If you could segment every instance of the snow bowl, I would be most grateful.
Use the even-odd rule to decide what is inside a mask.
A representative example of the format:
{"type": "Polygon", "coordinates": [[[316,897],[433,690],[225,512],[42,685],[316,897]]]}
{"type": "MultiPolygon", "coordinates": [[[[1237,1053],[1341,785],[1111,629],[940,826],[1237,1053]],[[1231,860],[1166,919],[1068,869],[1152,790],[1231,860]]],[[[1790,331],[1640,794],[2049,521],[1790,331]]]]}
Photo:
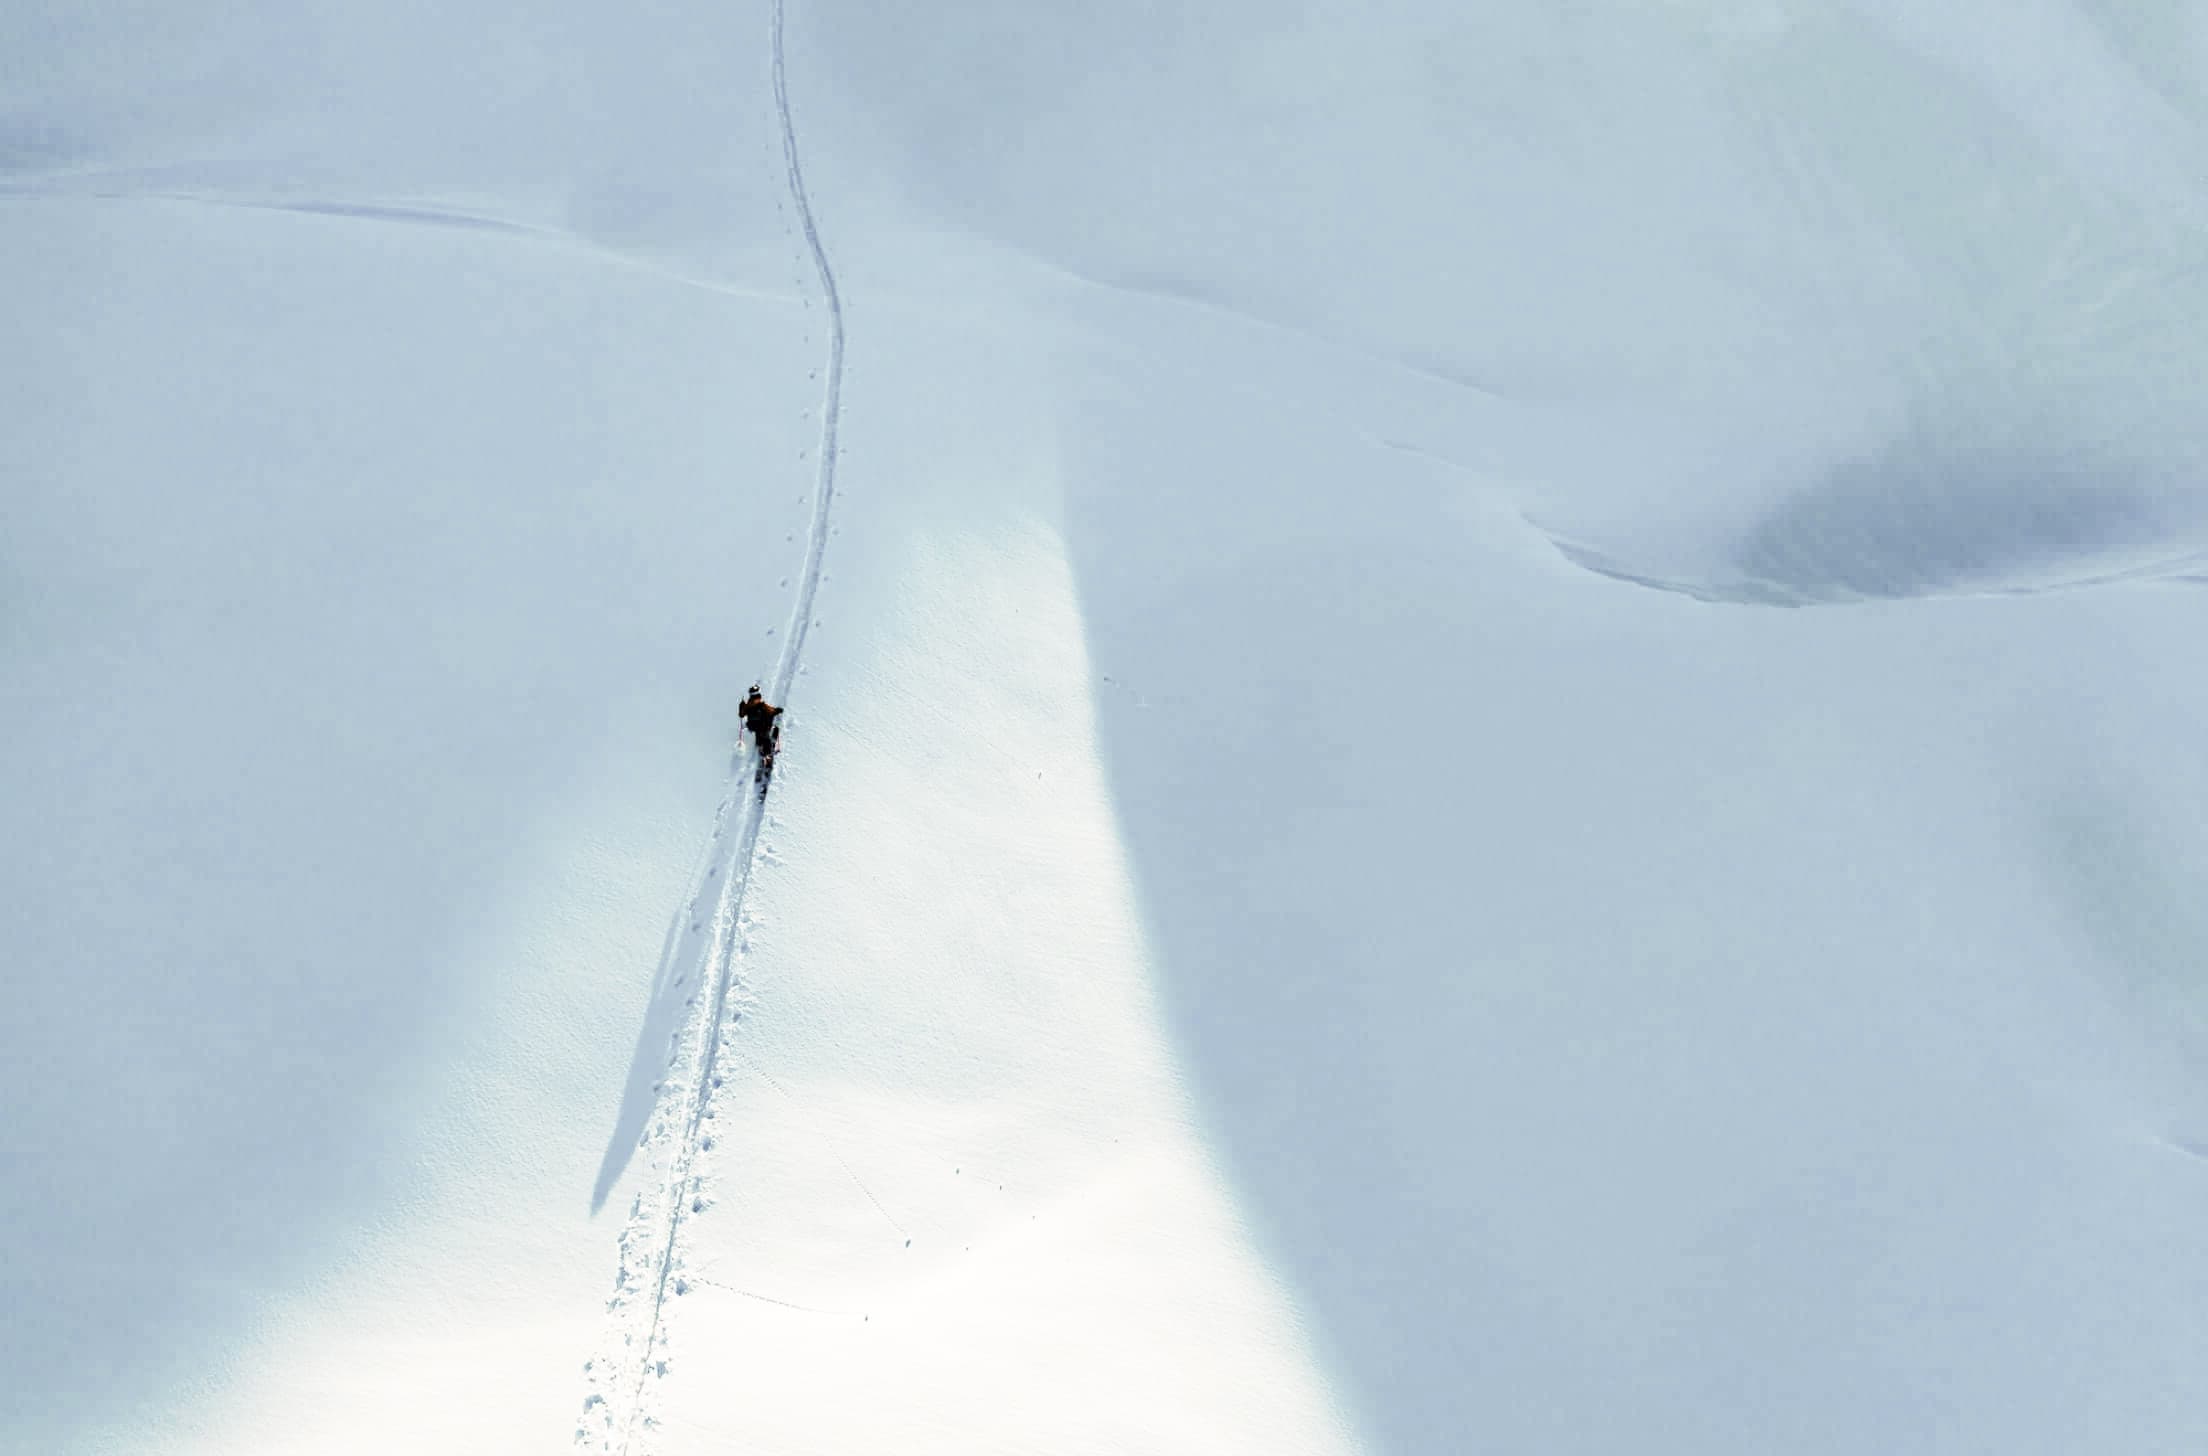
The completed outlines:
{"type": "Polygon", "coordinates": [[[2036,451],[2025,447],[1957,448],[1908,440],[1843,461],[1812,482],[1738,519],[1704,530],[1701,543],[1674,554],[1599,546],[1542,528],[1566,559],[1598,574],[1711,602],[1789,607],[1936,597],[2035,593],[2121,581],[2198,580],[2208,558],[2208,513],[2196,490],[2165,471],[2083,450],[2036,451]]]}

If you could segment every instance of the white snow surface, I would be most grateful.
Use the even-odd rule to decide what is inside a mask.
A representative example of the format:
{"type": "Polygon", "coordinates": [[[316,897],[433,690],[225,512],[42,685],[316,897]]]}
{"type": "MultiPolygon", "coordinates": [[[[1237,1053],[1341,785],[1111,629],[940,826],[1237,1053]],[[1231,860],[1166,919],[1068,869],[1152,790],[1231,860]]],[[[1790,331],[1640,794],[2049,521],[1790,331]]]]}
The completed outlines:
{"type": "Polygon", "coordinates": [[[0,14],[0,804],[0,1114],[0,1450],[44,1453],[539,1452],[2152,1452],[2208,1444],[2208,682],[2194,669],[2208,616],[2208,21],[2175,1],[1214,4],[1175,11],[987,0],[949,8],[774,0],[716,7],[28,4],[0,14]],[[733,707],[755,677],[788,703],[782,764],[761,798],[733,707]]]}

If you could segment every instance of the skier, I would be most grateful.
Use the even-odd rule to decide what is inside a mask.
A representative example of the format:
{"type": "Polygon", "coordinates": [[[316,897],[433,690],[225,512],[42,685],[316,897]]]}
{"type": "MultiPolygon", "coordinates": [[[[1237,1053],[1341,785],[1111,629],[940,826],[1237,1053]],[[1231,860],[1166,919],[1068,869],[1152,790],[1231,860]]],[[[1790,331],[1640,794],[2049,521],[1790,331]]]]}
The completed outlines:
{"type": "Polygon", "coordinates": [[[760,765],[757,777],[763,782],[772,769],[779,740],[779,717],[785,709],[766,703],[759,684],[753,683],[739,710],[745,727],[753,734],[759,749],[760,765]]]}

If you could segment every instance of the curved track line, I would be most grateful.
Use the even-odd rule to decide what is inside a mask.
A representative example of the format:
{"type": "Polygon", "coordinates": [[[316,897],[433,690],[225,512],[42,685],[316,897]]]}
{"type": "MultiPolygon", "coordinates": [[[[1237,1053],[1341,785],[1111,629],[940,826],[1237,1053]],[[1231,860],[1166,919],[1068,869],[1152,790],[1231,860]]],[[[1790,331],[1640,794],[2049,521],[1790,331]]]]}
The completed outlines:
{"type": "Polygon", "coordinates": [[[830,334],[824,389],[813,514],[802,580],[773,684],[778,700],[789,691],[812,620],[833,501],[845,335],[840,295],[805,189],[787,88],[784,54],[784,0],[773,0],[771,36],[773,96],[783,142],[787,184],[825,301],[830,334]]]}
{"type": "MultiPolygon", "coordinates": [[[[712,837],[719,842],[734,809],[739,817],[713,921],[713,933],[704,968],[704,993],[680,1039],[680,1049],[666,1087],[674,1102],[660,1126],[674,1130],[674,1145],[650,1208],[641,1198],[622,1241],[622,1272],[613,1308],[618,1314],[632,1291],[642,1295],[642,1346],[627,1341],[634,1379],[622,1381],[627,1408],[613,1412],[606,1449],[628,1453],[648,1423],[643,1414],[644,1393],[653,1374],[662,1369],[663,1319],[685,1219],[700,1208],[695,1167],[718,1076],[717,1065],[742,936],[742,907],[764,812],[765,791],[751,792],[749,773],[754,755],[742,753],[716,817],[712,837]]],[[[805,190],[788,93],[784,60],[784,0],[772,0],[770,41],[773,100],[782,138],[787,185],[825,304],[830,333],[811,521],[798,593],[771,682],[772,697],[787,704],[812,622],[833,505],[845,338],[840,293],[805,190]]],[[[594,1394],[586,1404],[586,1414],[602,1397],[594,1394]]]]}

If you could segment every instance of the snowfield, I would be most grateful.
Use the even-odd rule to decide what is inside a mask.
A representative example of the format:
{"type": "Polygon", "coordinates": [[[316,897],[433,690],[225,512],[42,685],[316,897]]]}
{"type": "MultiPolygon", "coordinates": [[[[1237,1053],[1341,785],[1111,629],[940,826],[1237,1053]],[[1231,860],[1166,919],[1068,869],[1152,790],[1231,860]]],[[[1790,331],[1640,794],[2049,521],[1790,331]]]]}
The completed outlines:
{"type": "Polygon", "coordinates": [[[0,804],[0,953],[0,1450],[44,1453],[713,1452],[2183,1452],[2208,1442],[2208,679],[2208,414],[2208,25],[2180,4],[1977,4],[1216,5],[1136,17],[1064,0],[919,9],[789,0],[725,7],[391,9],[314,6],[22,7],[0,17],[0,804]],[[754,678],[789,706],[781,763],[761,795],[734,708],[754,678]]]}

